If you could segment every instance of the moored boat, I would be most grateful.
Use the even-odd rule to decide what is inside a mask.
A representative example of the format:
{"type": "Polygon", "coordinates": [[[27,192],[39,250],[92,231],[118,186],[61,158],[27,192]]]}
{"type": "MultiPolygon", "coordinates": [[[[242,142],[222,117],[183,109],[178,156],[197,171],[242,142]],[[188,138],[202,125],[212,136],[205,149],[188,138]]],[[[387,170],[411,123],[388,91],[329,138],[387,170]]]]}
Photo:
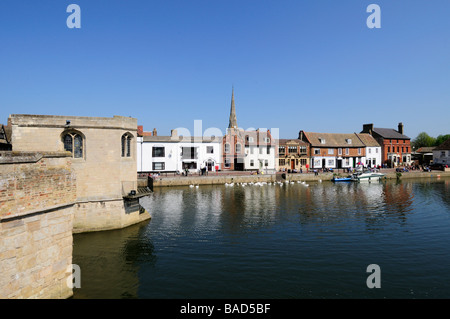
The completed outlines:
{"type": "Polygon", "coordinates": [[[365,172],[360,172],[353,174],[351,178],[352,178],[353,181],[363,182],[367,182],[378,181],[384,177],[386,175],[378,172],[373,172],[367,171],[365,172]]]}
{"type": "Polygon", "coordinates": [[[333,177],[332,181],[335,182],[345,182],[352,181],[352,177],[351,176],[345,177],[335,177],[337,176],[333,177]]]}

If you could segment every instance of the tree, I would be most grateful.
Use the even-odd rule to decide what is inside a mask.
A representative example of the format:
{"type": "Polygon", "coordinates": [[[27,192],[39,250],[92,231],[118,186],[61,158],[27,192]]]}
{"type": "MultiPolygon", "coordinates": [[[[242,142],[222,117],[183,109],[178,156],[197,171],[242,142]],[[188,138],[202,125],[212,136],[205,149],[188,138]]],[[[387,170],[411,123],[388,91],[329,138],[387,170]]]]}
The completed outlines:
{"type": "Polygon", "coordinates": [[[447,140],[450,139],[450,134],[445,134],[447,135],[440,135],[436,138],[435,145],[435,146],[439,146],[440,145],[447,140]]]}
{"type": "Polygon", "coordinates": [[[421,132],[412,142],[412,144],[416,150],[420,148],[421,147],[427,147],[434,146],[436,142],[436,138],[430,136],[425,132],[421,132]]]}

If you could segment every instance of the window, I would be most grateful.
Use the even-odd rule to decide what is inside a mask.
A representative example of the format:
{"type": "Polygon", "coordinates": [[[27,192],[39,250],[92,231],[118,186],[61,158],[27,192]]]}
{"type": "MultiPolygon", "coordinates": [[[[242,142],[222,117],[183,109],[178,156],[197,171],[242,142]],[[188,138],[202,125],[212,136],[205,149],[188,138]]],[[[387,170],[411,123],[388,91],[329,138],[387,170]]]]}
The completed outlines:
{"type": "Polygon", "coordinates": [[[266,158],[265,163],[265,167],[268,167],[268,160],[266,158]]]}
{"type": "Polygon", "coordinates": [[[279,159],[279,166],[284,166],[285,164],[285,159],[279,159]]]}
{"type": "Polygon", "coordinates": [[[306,146],[300,146],[300,153],[302,154],[306,154],[307,153],[307,149],[306,146]]]}
{"type": "Polygon", "coordinates": [[[441,151],[441,157],[440,155],[441,158],[445,157],[445,151],[441,151]]]}
{"type": "Polygon", "coordinates": [[[315,150],[314,148],[314,154],[316,155],[320,155],[320,149],[316,148],[315,150]]]}
{"type": "Polygon", "coordinates": [[[392,147],[388,146],[388,152],[391,152],[391,148],[392,147]]]}
{"type": "Polygon", "coordinates": [[[165,147],[153,147],[152,150],[152,157],[165,157],[165,147]]]}
{"type": "Polygon", "coordinates": [[[307,160],[305,159],[300,159],[300,164],[302,165],[306,165],[307,164],[307,160]]]}
{"type": "Polygon", "coordinates": [[[362,150],[360,149],[362,148],[358,148],[358,155],[361,155],[362,150]]]}
{"type": "Polygon", "coordinates": [[[280,146],[279,149],[279,154],[285,154],[285,146],[280,146]]]}
{"type": "Polygon", "coordinates": [[[230,144],[229,143],[225,143],[224,148],[224,153],[230,153],[230,144]]]}
{"type": "Polygon", "coordinates": [[[291,153],[297,153],[297,146],[290,146],[288,147],[288,151],[291,155],[291,153]]]}
{"type": "Polygon", "coordinates": [[[67,151],[71,152],[73,157],[76,158],[83,158],[83,138],[79,133],[73,132],[68,132],[63,135],[64,150],[67,151]]]}
{"type": "Polygon", "coordinates": [[[182,159],[197,159],[197,152],[195,147],[182,147],[182,159]]]}
{"type": "Polygon", "coordinates": [[[319,140],[321,144],[325,144],[326,142],[326,140],[322,138],[319,138],[319,140]]]}
{"type": "Polygon", "coordinates": [[[270,152],[271,146],[267,146],[267,151],[266,151],[269,156],[270,152]]]}
{"type": "Polygon", "coordinates": [[[379,150],[379,149],[377,147],[375,150],[377,154],[379,150]]]}
{"type": "Polygon", "coordinates": [[[165,163],[163,162],[155,162],[153,163],[152,164],[152,169],[155,170],[165,170],[165,163]]]}
{"type": "Polygon", "coordinates": [[[349,148],[346,148],[346,155],[349,155],[349,148]]]}
{"type": "Polygon", "coordinates": [[[250,160],[250,166],[253,167],[254,165],[254,160],[250,160]]]}
{"type": "Polygon", "coordinates": [[[207,154],[213,154],[214,153],[214,149],[213,146],[207,146],[206,150],[207,154]]]}
{"type": "Polygon", "coordinates": [[[332,155],[333,153],[334,155],[334,149],[330,149],[332,148],[328,149],[328,154],[332,155]]]}
{"type": "Polygon", "coordinates": [[[352,139],[346,139],[347,144],[352,144],[352,139]]]}
{"type": "Polygon", "coordinates": [[[404,153],[404,147],[400,148],[402,149],[402,153],[404,153]]]}
{"type": "Polygon", "coordinates": [[[342,155],[342,148],[338,148],[338,155],[342,155]]]}
{"type": "Polygon", "coordinates": [[[371,154],[371,148],[368,148],[368,153],[371,154]]]}
{"type": "Polygon", "coordinates": [[[231,166],[231,162],[229,158],[225,158],[224,163],[225,168],[230,168],[231,166]]]}
{"type": "Polygon", "coordinates": [[[236,144],[235,149],[236,147],[236,153],[241,153],[241,144],[237,143],[239,144],[236,144]]]}
{"type": "Polygon", "coordinates": [[[263,154],[263,147],[259,147],[259,154],[263,154]]]}
{"type": "Polygon", "coordinates": [[[127,133],[123,135],[122,134],[121,143],[121,156],[124,157],[131,157],[131,142],[132,138],[131,134],[127,133]]]}
{"type": "Polygon", "coordinates": [[[266,136],[265,141],[266,143],[270,143],[270,138],[267,138],[266,136]]]}
{"type": "Polygon", "coordinates": [[[254,154],[255,148],[254,146],[250,146],[250,153],[253,154],[254,154]]]}

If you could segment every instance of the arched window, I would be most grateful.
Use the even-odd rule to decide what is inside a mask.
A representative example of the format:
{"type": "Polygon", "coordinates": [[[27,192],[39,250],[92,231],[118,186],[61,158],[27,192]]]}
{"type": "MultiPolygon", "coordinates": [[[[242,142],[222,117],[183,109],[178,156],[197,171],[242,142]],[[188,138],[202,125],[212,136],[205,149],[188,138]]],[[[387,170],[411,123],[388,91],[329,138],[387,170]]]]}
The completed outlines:
{"type": "Polygon", "coordinates": [[[124,133],[126,134],[122,135],[121,142],[121,151],[122,149],[121,156],[124,157],[131,157],[131,145],[132,135],[128,133],[124,133]]]}
{"type": "Polygon", "coordinates": [[[83,158],[84,154],[84,142],[83,138],[80,133],[74,132],[67,132],[63,134],[63,136],[64,150],[67,151],[71,152],[73,157],[76,158],[83,158]]]}
{"type": "Polygon", "coordinates": [[[230,151],[230,144],[229,143],[225,143],[224,148],[224,153],[229,153],[230,151]]]}

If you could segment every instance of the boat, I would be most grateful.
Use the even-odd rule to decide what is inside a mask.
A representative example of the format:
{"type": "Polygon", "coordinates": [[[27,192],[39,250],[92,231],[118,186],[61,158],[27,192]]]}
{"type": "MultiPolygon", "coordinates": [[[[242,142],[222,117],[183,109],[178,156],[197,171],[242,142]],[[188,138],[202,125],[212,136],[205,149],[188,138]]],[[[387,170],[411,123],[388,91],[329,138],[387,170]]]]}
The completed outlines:
{"type": "Polygon", "coordinates": [[[378,181],[384,177],[386,175],[378,172],[365,171],[367,172],[358,172],[352,175],[351,178],[353,181],[362,182],[360,181],[367,182],[378,181]]]}
{"type": "Polygon", "coordinates": [[[344,182],[353,181],[351,176],[345,177],[335,177],[337,176],[333,177],[332,181],[335,182],[344,182]]]}

